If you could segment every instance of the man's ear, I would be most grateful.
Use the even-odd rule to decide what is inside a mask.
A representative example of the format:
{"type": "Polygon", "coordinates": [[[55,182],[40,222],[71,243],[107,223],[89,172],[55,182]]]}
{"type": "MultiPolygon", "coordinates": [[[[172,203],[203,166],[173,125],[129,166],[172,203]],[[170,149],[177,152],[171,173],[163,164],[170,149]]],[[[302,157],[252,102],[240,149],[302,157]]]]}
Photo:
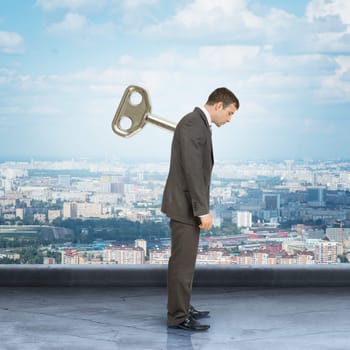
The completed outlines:
{"type": "Polygon", "coordinates": [[[215,105],[215,110],[219,110],[223,109],[223,102],[217,102],[215,105]]]}

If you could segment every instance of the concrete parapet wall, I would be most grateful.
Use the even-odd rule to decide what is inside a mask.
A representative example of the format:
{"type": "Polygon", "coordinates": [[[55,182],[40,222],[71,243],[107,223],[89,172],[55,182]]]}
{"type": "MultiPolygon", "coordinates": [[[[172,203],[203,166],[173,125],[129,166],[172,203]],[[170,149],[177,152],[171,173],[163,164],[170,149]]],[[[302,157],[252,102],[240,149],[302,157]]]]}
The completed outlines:
{"type": "MultiPolygon", "coordinates": [[[[84,286],[97,287],[101,286],[136,287],[166,287],[167,265],[0,265],[0,286],[16,286],[20,287],[31,286],[84,286]]],[[[235,287],[301,287],[305,286],[316,287],[335,287],[350,286],[350,264],[338,264],[336,265],[259,265],[200,265],[196,267],[194,285],[202,287],[235,287]]]]}

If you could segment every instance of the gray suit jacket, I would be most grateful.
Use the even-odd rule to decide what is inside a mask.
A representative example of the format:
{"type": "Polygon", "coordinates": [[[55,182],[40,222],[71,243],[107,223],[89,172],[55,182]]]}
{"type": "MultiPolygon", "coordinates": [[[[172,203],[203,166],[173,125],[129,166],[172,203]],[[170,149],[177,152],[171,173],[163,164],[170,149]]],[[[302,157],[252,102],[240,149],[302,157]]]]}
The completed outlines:
{"type": "Polygon", "coordinates": [[[184,223],[198,225],[199,221],[198,216],[208,214],[209,212],[209,204],[210,184],[212,169],[214,163],[212,146],[211,131],[206,117],[201,109],[195,107],[194,111],[183,117],[178,124],[175,131],[172,144],[170,168],[164,191],[161,210],[171,218],[184,223]]]}

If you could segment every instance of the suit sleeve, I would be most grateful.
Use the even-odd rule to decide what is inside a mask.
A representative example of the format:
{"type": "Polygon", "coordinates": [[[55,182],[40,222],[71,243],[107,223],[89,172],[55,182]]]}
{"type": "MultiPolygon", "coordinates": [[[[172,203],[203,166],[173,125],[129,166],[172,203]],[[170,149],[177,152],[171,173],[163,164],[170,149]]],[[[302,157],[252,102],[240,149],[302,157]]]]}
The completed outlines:
{"type": "Polygon", "coordinates": [[[209,213],[209,188],[205,182],[203,172],[203,166],[204,158],[209,156],[204,154],[206,149],[205,144],[208,140],[207,139],[206,131],[204,128],[190,120],[185,123],[182,127],[180,140],[181,144],[181,157],[183,170],[187,187],[192,204],[193,212],[193,216],[201,216],[209,213]]]}

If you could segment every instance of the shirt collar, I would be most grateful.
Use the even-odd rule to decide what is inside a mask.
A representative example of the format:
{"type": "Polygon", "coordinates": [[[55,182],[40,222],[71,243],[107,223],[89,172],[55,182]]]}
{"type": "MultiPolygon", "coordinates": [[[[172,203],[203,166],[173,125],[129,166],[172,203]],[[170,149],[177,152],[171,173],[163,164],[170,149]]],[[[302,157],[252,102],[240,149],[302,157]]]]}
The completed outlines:
{"type": "Polygon", "coordinates": [[[209,127],[211,128],[212,126],[212,121],[209,113],[205,107],[203,106],[201,109],[205,115],[207,119],[209,127]]]}

